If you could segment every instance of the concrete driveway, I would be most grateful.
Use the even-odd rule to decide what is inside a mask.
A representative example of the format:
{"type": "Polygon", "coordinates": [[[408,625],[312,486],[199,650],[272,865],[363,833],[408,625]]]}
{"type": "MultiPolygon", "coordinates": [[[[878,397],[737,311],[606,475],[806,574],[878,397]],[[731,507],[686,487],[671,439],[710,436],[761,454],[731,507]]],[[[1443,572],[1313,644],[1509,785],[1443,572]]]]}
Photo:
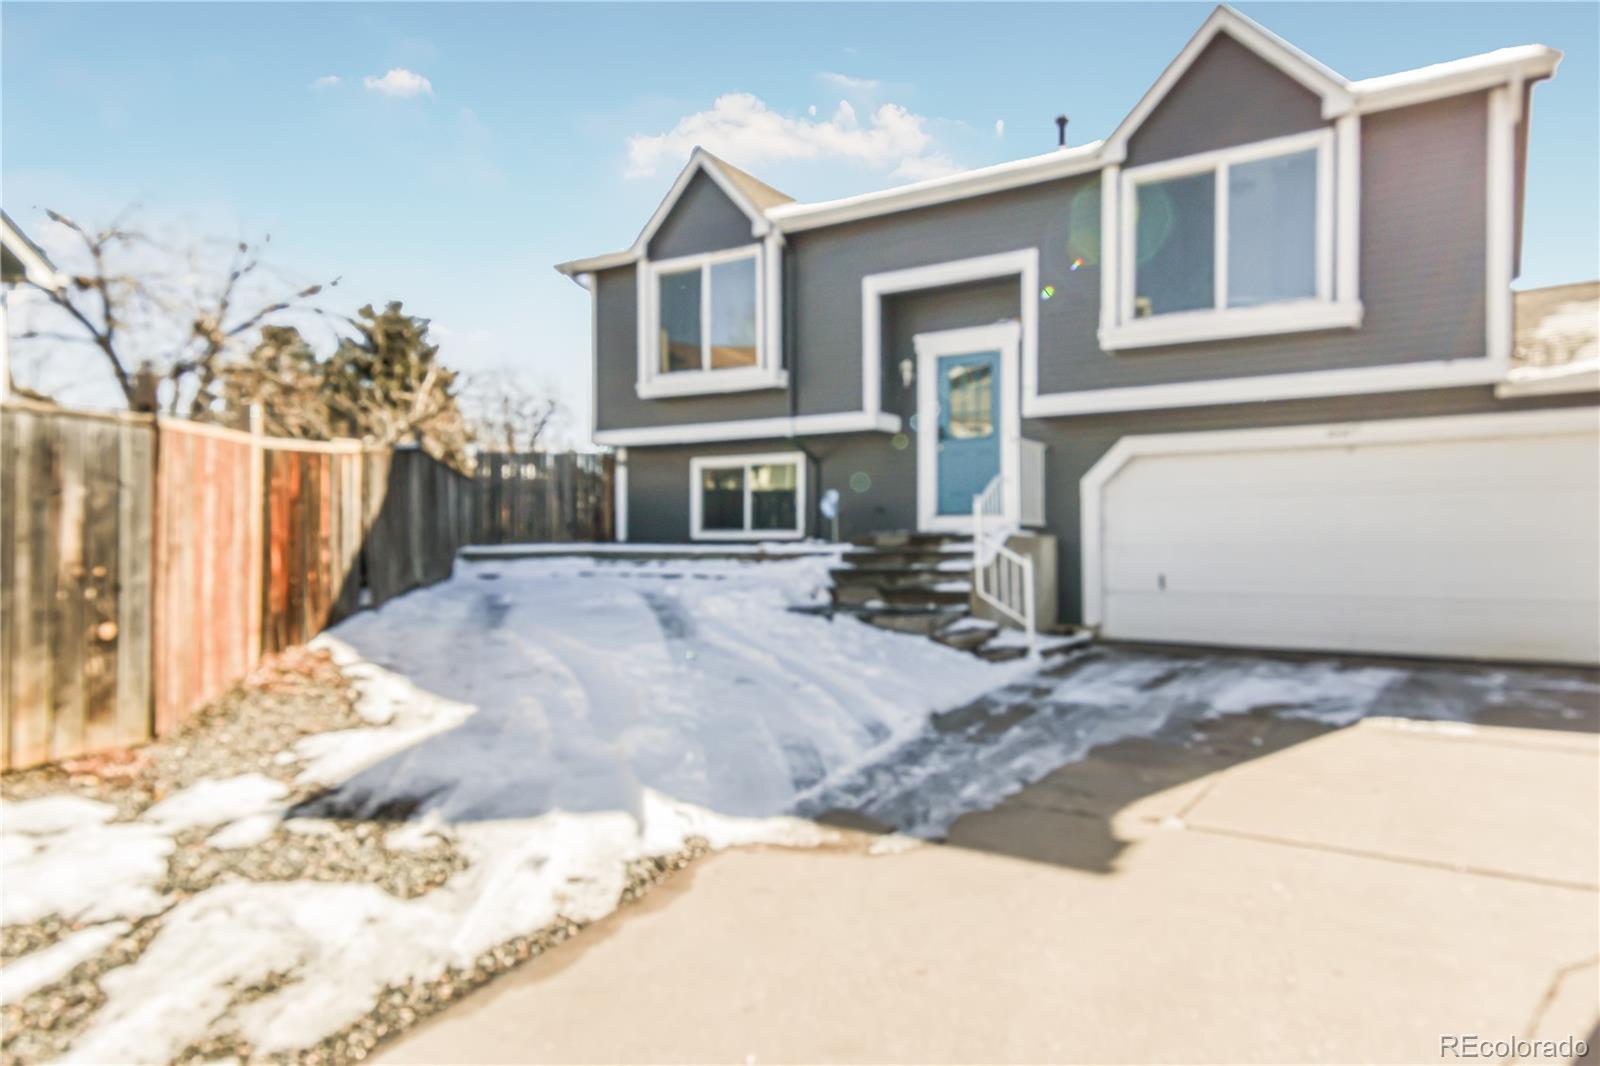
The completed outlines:
{"type": "MultiPolygon", "coordinates": [[[[423,1026],[378,1057],[383,1062],[1440,1062],[1443,1038],[1586,1040],[1600,1039],[1600,678],[1585,672],[1378,664],[1405,674],[1356,725],[1338,728],[1273,702],[1222,717],[1175,712],[1153,730],[1102,744],[985,810],[964,812],[949,823],[943,845],[848,831],[836,847],[807,851],[749,850],[719,854],[423,1026]],[[1399,719],[1411,705],[1436,720],[1399,719]]],[[[1011,694],[943,716],[935,731],[982,748],[1057,713],[1050,696],[1028,704],[1011,694]]],[[[1037,693],[1063,692],[1095,662],[1143,667],[1151,700],[1195,673],[1147,667],[1188,653],[1110,649],[1065,665],[1037,693]]],[[[905,790],[866,789],[868,815],[919,817],[905,790]]],[[[872,828],[860,812],[830,811],[821,820],[872,828]]],[[[915,782],[909,767],[877,777],[915,782]]],[[[922,787],[949,791],[940,777],[922,787]]]]}

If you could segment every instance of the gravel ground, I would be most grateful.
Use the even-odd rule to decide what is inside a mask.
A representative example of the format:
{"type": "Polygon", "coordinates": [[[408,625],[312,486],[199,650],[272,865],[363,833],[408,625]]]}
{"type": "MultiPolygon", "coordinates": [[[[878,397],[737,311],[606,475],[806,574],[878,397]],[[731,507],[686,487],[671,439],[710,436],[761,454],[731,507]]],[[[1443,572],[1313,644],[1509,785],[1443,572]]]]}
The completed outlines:
{"type": "MultiPolygon", "coordinates": [[[[295,787],[298,763],[279,756],[306,735],[366,725],[354,710],[354,693],[326,653],[297,649],[271,659],[173,735],[138,748],[0,775],[0,795],[12,801],[66,793],[114,805],[121,820],[135,818],[152,804],[203,779],[257,772],[288,784],[287,805],[306,799],[311,791],[295,787]]],[[[466,864],[446,835],[392,850],[383,845],[388,826],[366,822],[296,819],[252,846],[224,850],[207,844],[210,828],[179,833],[162,890],[174,904],[229,877],[266,881],[310,880],[373,883],[399,898],[414,898],[440,886],[466,864]]],[[[49,1060],[63,1053],[105,1001],[97,980],[108,971],[136,960],[161,927],[164,911],[137,922],[105,951],[74,968],[66,977],[0,1009],[0,1061],[6,1066],[49,1060]]],[[[571,935],[556,926],[501,946],[471,967],[425,986],[391,990],[366,1021],[303,1055],[324,1063],[359,1061],[374,1042],[451,1001],[463,990],[571,935]]],[[[43,949],[82,927],[52,916],[34,922],[0,927],[0,963],[43,949]]],[[[675,856],[630,873],[630,894],[654,882],[693,856],[675,856]]],[[[249,1056],[249,1049],[214,1041],[186,1052],[185,1061],[249,1056]]],[[[239,991],[239,1002],[271,991],[269,984],[239,991]]]]}

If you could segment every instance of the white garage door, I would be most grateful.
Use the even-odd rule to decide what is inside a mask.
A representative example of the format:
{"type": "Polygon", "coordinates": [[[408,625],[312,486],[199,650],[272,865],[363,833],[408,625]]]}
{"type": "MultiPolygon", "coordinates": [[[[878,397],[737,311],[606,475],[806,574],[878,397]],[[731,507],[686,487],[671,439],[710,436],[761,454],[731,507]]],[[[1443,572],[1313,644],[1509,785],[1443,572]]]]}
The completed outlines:
{"type": "Polygon", "coordinates": [[[1134,640],[1557,662],[1600,663],[1600,424],[1593,409],[1528,415],[1503,415],[1128,439],[1086,479],[1085,564],[1086,612],[1107,637],[1134,640]]]}

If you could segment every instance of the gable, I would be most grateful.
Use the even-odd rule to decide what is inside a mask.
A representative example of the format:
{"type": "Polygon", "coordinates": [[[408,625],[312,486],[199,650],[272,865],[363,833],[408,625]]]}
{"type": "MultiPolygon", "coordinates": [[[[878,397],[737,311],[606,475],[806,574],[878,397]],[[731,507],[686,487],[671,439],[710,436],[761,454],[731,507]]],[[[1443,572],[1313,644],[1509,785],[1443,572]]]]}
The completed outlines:
{"type": "Polygon", "coordinates": [[[653,261],[747,245],[753,242],[752,220],[702,168],[694,174],[649,241],[647,255],[653,261]]]}
{"type": "Polygon", "coordinates": [[[1217,33],[1130,137],[1126,165],[1141,165],[1305,131],[1323,126],[1321,97],[1256,54],[1227,33],[1217,33]]]}

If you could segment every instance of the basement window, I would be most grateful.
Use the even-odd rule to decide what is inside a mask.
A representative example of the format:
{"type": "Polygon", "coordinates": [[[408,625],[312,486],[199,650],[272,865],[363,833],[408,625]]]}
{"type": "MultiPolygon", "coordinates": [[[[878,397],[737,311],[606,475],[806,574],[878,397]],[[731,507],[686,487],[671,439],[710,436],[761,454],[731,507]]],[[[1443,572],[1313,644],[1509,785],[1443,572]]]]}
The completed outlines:
{"type": "Polygon", "coordinates": [[[702,457],[691,459],[691,537],[697,540],[797,539],[804,535],[805,464],[799,453],[774,453],[757,455],[702,457]]]}

